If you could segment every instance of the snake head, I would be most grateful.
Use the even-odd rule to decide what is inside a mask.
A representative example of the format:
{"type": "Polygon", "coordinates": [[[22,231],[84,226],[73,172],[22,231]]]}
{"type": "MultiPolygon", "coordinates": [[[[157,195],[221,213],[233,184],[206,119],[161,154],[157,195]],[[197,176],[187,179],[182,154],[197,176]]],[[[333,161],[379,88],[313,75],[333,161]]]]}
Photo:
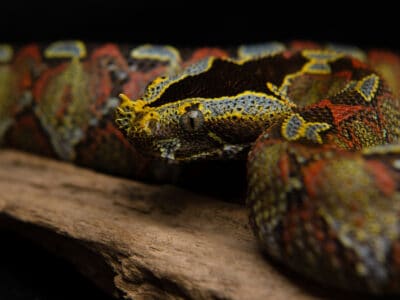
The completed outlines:
{"type": "Polygon", "coordinates": [[[117,109],[116,123],[134,147],[146,154],[172,160],[192,160],[204,158],[229,159],[242,157],[249,148],[251,144],[264,128],[283,114],[287,113],[290,109],[285,102],[272,96],[254,92],[245,92],[237,95],[218,98],[190,98],[168,102],[158,106],[141,99],[134,101],[121,94],[122,103],[117,109]],[[259,114],[260,110],[268,112],[267,114],[259,114]],[[260,105],[251,106],[254,101],[260,105]]]}
{"type": "Polygon", "coordinates": [[[223,159],[240,158],[263,130],[292,111],[293,103],[284,97],[270,92],[266,84],[270,75],[266,70],[269,70],[268,60],[259,62],[266,65],[264,69],[250,62],[244,63],[214,58],[209,58],[189,67],[179,75],[159,77],[149,84],[142,98],[134,101],[121,94],[122,103],[117,109],[116,123],[131,143],[141,152],[163,158],[179,160],[192,160],[202,158],[210,158],[223,159]]]}
{"type": "MultiPolygon", "coordinates": [[[[131,100],[125,95],[121,93],[120,97],[122,101],[120,105],[116,110],[116,117],[115,121],[117,125],[127,138],[135,147],[145,154],[171,160],[192,160],[207,157],[235,157],[238,153],[243,151],[248,148],[249,143],[235,144],[229,144],[212,131],[210,126],[212,122],[207,121],[207,116],[201,103],[205,99],[189,99],[178,101],[164,105],[160,107],[154,107],[146,101],[141,99],[135,100],[131,100]]],[[[220,122],[220,127],[223,127],[223,122],[220,122]]],[[[229,128],[229,123],[225,125],[229,128]]]]}

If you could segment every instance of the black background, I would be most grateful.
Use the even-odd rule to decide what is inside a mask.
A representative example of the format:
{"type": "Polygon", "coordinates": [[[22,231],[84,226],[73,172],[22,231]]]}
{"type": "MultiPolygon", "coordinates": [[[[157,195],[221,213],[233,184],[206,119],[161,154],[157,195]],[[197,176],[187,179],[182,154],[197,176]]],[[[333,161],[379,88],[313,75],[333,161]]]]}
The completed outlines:
{"type": "Polygon", "coordinates": [[[179,4],[169,1],[157,3],[149,0],[133,1],[110,0],[109,2],[88,0],[53,1],[49,3],[42,1],[25,1],[7,0],[0,5],[0,41],[5,42],[13,42],[50,41],[62,39],[82,39],[86,41],[104,42],[109,41],[131,43],[156,43],[189,46],[219,45],[224,46],[275,40],[284,41],[299,39],[355,44],[361,47],[370,47],[399,48],[399,12],[394,1],[375,1],[370,4],[365,1],[284,1],[280,0],[266,1],[224,2],[223,7],[219,1],[183,1],[179,4]]]}
{"type": "MultiPolygon", "coordinates": [[[[397,51],[400,47],[398,10],[395,6],[395,1],[387,2],[347,1],[290,2],[286,1],[228,2],[219,7],[220,2],[186,1],[176,4],[170,2],[156,3],[152,1],[120,1],[112,0],[108,2],[94,1],[54,1],[50,3],[34,1],[7,1],[0,3],[0,42],[27,43],[36,41],[45,42],[63,39],[80,39],[90,42],[116,42],[137,44],[146,43],[172,44],[179,46],[232,46],[244,43],[255,43],[274,40],[285,41],[296,39],[352,44],[362,47],[390,48],[397,51]]],[[[7,258],[0,263],[0,299],[61,299],[53,289],[44,283],[49,282],[49,273],[58,280],[50,281],[52,287],[58,282],[66,282],[71,285],[70,290],[86,291],[86,295],[93,295],[93,287],[84,280],[67,265],[31,244],[9,233],[1,233],[2,245],[0,256],[7,258]],[[21,256],[21,247],[27,258],[27,262],[17,263],[21,256]],[[40,264],[28,264],[29,261],[34,262],[40,261],[40,264]]]]}

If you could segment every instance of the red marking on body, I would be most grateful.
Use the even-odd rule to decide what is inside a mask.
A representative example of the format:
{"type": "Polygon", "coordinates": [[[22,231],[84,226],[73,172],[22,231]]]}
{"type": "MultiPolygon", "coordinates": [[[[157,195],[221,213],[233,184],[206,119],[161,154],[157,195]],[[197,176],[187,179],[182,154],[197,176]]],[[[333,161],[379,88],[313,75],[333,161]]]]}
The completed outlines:
{"type": "Polygon", "coordinates": [[[367,64],[363,62],[358,59],[352,58],[351,61],[352,62],[352,66],[356,69],[364,69],[368,68],[368,65],[367,64]]]}
{"type": "Polygon", "coordinates": [[[295,53],[292,52],[294,51],[286,50],[282,53],[282,56],[287,59],[290,59],[295,53]]]}
{"type": "Polygon", "coordinates": [[[46,71],[42,73],[40,77],[36,82],[33,88],[33,92],[34,98],[37,102],[40,102],[44,92],[48,86],[49,82],[50,82],[57,76],[65,70],[68,65],[68,63],[63,63],[51,69],[47,69],[46,71]]]}
{"type": "Polygon", "coordinates": [[[315,107],[322,108],[327,108],[331,111],[333,118],[334,122],[333,122],[335,126],[339,126],[340,123],[349,118],[353,116],[357,113],[361,111],[370,111],[373,109],[372,108],[359,105],[334,104],[328,99],[324,99],[317,103],[309,106],[311,109],[315,107]]]}
{"type": "Polygon", "coordinates": [[[400,241],[395,241],[393,242],[392,251],[392,258],[393,262],[397,267],[397,269],[399,265],[400,267],[400,241]]]}
{"type": "Polygon", "coordinates": [[[301,41],[298,40],[290,42],[289,46],[292,50],[296,51],[308,49],[321,49],[321,46],[318,44],[314,42],[310,41],[301,41]]]}
{"type": "Polygon", "coordinates": [[[94,100],[93,104],[94,104],[93,110],[96,111],[99,109],[103,108],[105,103],[109,98],[112,92],[113,88],[113,84],[108,71],[106,68],[92,69],[96,68],[96,64],[91,64],[91,68],[89,71],[89,85],[88,89],[90,93],[91,100],[94,100]]]}
{"type": "Polygon", "coordinates": [[[44,131],[36,117],[31,113],[23,113],[16,117],[16,122],[6,133],[4,137],[6,144],[15,148],[34,153],[44,156],[53,157],[57,157],[47,135],[44,131]]]}
{"type": "Polygon", "coordinates": [[[140,155],[116,127],[113,121],[109,120],[105,120],[106,122],[104,126],[100,127],[99,126],[89,127],[84,139],[77,145],[76,150],[77,156],[76,161],[78,164],[91,167],[101,171],[106,171],[113,174],[134,177],[142,176],[148,172],[152,160],[140,155]],[[106,153],[106,157],[102,156],[106,153]],[[109,167],[110,164],[114,166],[109,167]]]}
{"type": "Polygon", "coordinates": [[[253,147],[251,151],[249,153],[249,159],[253,159],[255,155],[261,151],[263,151],[264,148],[269,146],[282,143],[282,140],[278,138],[273,138],[268,136],[266,139],[264,136],[265,134],[271,131],[271,129],[267,129],[269,130],[264,131],[255,142],[253,147]]]}
{"type": "Polygon", "coordinates": [[[18,92],[21,92],[32,87],[33,83],[32,72],[36,67],[37,69],[41,68],[41,56],[40,51],[38,46],[34,44],[24,47],[18,51],[15,58],[13,64],[13,68],[16,75],[17,73],[18,79],[17,84],[18,88],[18,92]]]}
{"type": "MultiPolygon", "coordinates": [[[[94,115],[103,113],[98,109],[104,107],[104,103],[110,96],[113,87],[107,66],[107,62],[112,60],[112,62],[122,69],[128,67],[117,47],[111,44],[108,44],[99,48],[92,53],[91,59],[81,60],[80,62],[88,80],[87,90],[89,91],[90,103],[92,104],[90,109],[94,115]]],[[[44,94],[55,78],[61,76],[72,62],[69,60],[66,62],[61,63],[53,68],[45,70],[36,82],[33,88],[33,93],[35,101],[40,102],[44,94]]],[[[71,95],[71,83],[67,80],[58,87],[63,90],[62,101],[61,107],[57,111],[57,117],[62,118],[65,112],[67,107],[71,102],[73,97],[78,97],[81,95],[71,95]]]]}
{"type": "MultiPolygon", "coordinates": [[[[349,136],[339,135],[338,136],[342,143],[346,144],[347,149],[359,150],[364,147],[362,137],[355,131],[348,128],[345,123],[344,126],[337,128],[339,133],[343,133],[342,132],[347,129],[349,136]]],[[[366,115],[362,116],[362,121],[364,124],[365,128],[369,128],[371,136],[382,137],[382,128],[377,120],[372,121],[373,115],[378,115],[374,111],[371,118],[366,117],[366,115]]],[[[372,109],[366,106],[365,111],[372,111],[372,109]]]]}
{"type": "Polygon", "coordinates": [[[346,79],[347,81],[351,80],[352,76],[353,76],[353,72],[352,72],[349,70],[341,70],[343,71],[336,72],[334,75],[335,77],[342,78],[346,79]]]}
{"type": "Polygon", "coordinates": [[[371,64],[372,65],[379,63],[391,64],[400,65],[400,57],[392,52],[381,50],[371,50],[368,54],[368,60],[371,64]]]}
{"type": "Polygon", "coordinates": [[[279,169],[280,171],[281,179],[285,185],[286,184],[287,184],[289,180],[290,164],[289,157],[287,153],[284,153],[280,158],[278,164],[279,169]]]}
{"type": "Polygon", "coordinates": [[[353,222],[354,226],[361,228],[363,228],[365,224],[365,218],[361,215],[357,215],[353,218],[353,222]]]}
{"type": "Polygon", "coordinates": [[[14,63],[17,63],[21,61],[25,61],[26,58],[30,58],[35,60],[36,62],[40,62],[41,60],[41,56],[39,48],[36,44],[33,44],[25,46],[18,51],[15,57],[14,63]]]}
{"type": "Polygon", "coordinates": [[[123,57],[117,45],[109,43],[97,48],[92,52],[91,57],[92,60],[97,60],[103,57],[108,57],[106,56],[112,57],[117,60],[118,63],[124,64],[126,65],[125,59],[123,57]]]}
{"type": "Polygon", "coordinates": [[[99,108],[104,107],[104,103],[108,100],[111,94],[113,86],[112,82],[109,76],[107,71],[104,71],[92,76],[90,76],[90,94],[95,101],[95,105],[99,108]]]}
{"type": "Polygon", "coordinates": [[[95,103],[98,107],[103,106],[105,102],[110,96],[113,89],[113,84],[109,73],[108,64],[110,63],[116,66],[118,70],[125,71],[128,75],[129,69],[127,62],[123,56],[118,46],[110,43],[95,49],[92,53],[87,70],[90,74],[91,94],[94,95],[95,103]]]}
{"type": "Polygon", "coordinates": [[[285,230],[283,232],[282,238],[285,243],[286,241],[286,243],[291,241],[292,239],[292,237],[289,231],[285,230]]]}
{"type": "Polygon", "coordinates": [[[354,201],[350,203],[349,204],[349,209],[354,212],[358,211],[359,209],[359,203],[355,201],[354,201]]]}
{"type": "Polygon", "coordinates": [[[283,228],[282,237],[284,241],[284,242],[291,243],[296,232],[298,225],[298,213],[299,213],[298,209],[294,208],[288,211],[286,216],[283,220],[283,228]]]}
{"type": "Polygon", "coordinates": [[[331,240],[335,240],[337,237],[337,233],[336,231],[332,229],[328,229],[328,233],[327,234],[328,238],[333,239],[331,240]]]}
{"type": "Polygon", "coordinates": [[[388,197],[392,195],[396,190],[396,182],[394,178],[389,174],[391,174],[389,170],[382,162],[375,160],[370,160],[366,162],[366,170],[373,176],[375,185],[376,185],[383,194],[388,197]]]}
{"type": "Polygon", "coordinates": [[[326,165],[326,162],[322,160],[318,160],[318,161],[313,162],[303,168],[302,172],[303,174],[303,181],[308,195],[312,198],[316,197],[321,187],[320,183],[322,179],[320,175],[322,170],[323,170],[326,165]]]}
{"type": "Polygon", "coordinates": [[[311,211],[307,209],[304,209],[299,212],[300,218],[304,221],[306,221],[310,219],[311,217],[311,211]]]}
{"type": "MultiPolygon", "coordinates": [[[[122,144],[124,148],[131,152],[131,156],[137,156],[138,154],[135,149],[127,140],[121,132],[116,126],[113,122],[107,121],[104,127],[92,127],[90,134],[93,139],[89,145],[86,145],[84,149],[89,157],[93,153],[94,153],[99,146],[98,142],[103,139],[108,139],[115,138],[118,142],[122,144]]],[[[82,143],[88,143],[86,136],[86,140],[82,143]]]]}
{"type": "Polygon", "coordinates": [[[324,246],[325,252],[326,252],[330,254],[334,254],[337,250],[337,247],[334,241],[330,240],[325,242],[323,248],[324,246]]]}
{"type": "Polygon", "coordinates": [[[134,71],[130,72],[129,80],[123,86],[123,90],[126,95],[132,99],[136,99],[140,98],[143,94],[148,84],[156,78],[166,73],[167,69],[167,66],[160,66],[146,72],[134,71]]]}
{"type": "Polygon", "coordinates": [[[33,81],[31,75],[27,73],[23,73],[25,74],[20,74],[22,75],[19,81],[19,90],[23,90],[28,89],[33,85],[33,81]]]}
{"type": "Polygon", "coordinates": [[[63,92],[61,98],[62,99],[60,105],[57,110],[55,114],[55,117],[58,119],[63,119],[67,113],[68,106],[69,106],[72,101],[73,97],[72,94],[72,90],[70,85],[67,85],[63,87],[63,92]]]}
{"type": "Polygon", "coordinates": [[[296,228],[297,226],[298,221],[299,211],[297,208],[293,208],[293,206],[288,212],[288,218],[286,218],[284,222],[286,227],[292,228],[296,228]]]}
{"type": "Polygon", "coordinates": [[[323,241],[325,237],[325,233],[321,230],[316,230],[315,233],[315,238],[320,241],[323,241]]]}

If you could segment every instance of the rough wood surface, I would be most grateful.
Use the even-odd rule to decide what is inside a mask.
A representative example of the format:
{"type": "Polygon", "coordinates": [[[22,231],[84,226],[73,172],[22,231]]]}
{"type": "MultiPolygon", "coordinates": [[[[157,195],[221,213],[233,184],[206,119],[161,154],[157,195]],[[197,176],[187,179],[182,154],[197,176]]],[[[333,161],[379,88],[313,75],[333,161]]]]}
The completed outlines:
{"type": "Polygon", "coordinates": [[[1,150],[0,158],[0,225],[9,227],[39,242],[67,259],[102,288],[116,296],[131,299],[311,299],[332,296],[332,292],[307,283],[276,266],[261,254],[247,224],[247,214],[243,206],[201,196],[167,185],[150,185],[100,174],[68,164],[17,152],[1,150]]]}

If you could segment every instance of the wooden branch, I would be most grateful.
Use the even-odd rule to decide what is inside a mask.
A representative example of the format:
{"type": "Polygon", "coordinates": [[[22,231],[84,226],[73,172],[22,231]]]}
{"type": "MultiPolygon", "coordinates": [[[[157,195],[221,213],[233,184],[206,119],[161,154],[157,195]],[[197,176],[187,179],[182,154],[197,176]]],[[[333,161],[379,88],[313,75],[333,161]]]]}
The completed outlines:
{"type": "Polygon", "coordinates": [[[243,206],[201,196],[167,185],[150,185],[100,174],[65,163],[38,157],[19,152],[1,150],[0,155],[0,224],[31,238],[69,260],[84,274],[113,295],[130,299],[294,299],[313,299],[333,294],[331,290],[307,286],[285,269],[281,270],[262,255],[248,225],[246,210],[243,206]]]}

